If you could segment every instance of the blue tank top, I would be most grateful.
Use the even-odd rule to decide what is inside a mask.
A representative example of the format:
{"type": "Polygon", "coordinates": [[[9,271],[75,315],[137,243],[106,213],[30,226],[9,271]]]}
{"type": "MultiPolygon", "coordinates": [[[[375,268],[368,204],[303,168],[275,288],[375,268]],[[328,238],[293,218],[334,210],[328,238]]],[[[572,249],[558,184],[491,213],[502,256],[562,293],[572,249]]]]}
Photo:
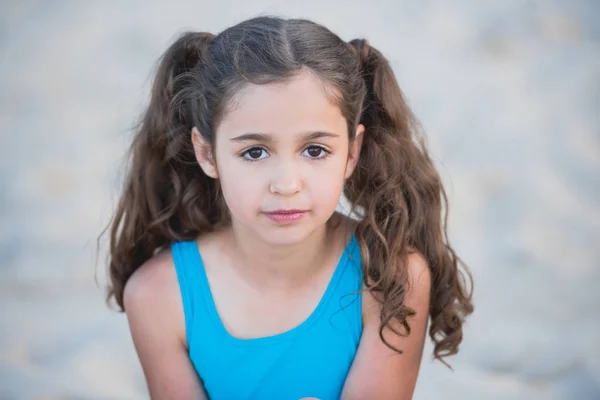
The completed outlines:
{"type": "Polygon", "coordinates": [[[262,338],[242,339],[230,335],[220,319],[213,300],[201,256],[195,241],[177,242],[172,245],[172,253],[178,278],[184,309],[189,356],[211,400],[232,399],[264,399],[296,400],[306,397],[315,397],[322,400],[339,399],[347,375],[357,350],[362,331],[361,300],[362,276],[359,246],[353,234],[341,257],[323,296],[311,315],[297,327],[283,333],[262,338]]]}

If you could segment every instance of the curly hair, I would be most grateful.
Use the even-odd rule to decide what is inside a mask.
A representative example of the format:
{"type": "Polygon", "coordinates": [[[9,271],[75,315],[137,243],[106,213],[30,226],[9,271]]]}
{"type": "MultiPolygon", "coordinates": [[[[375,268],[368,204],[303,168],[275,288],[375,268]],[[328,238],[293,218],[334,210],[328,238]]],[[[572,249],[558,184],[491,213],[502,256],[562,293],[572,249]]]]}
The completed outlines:
{"type": "Polygon", "coordinates": [[[401,353],[384,339],[383,331],[387,326],[399,335],[410,335],[409,319],[415,312],[403,303],[407,288],[407,259],[410,252],[417,251],[427,260],[432,279],[429,314],[431,318],[429,334],[434,344],[434,357],[447,365],[443,358],[457,353],[466,316],[472,312],[472,278],[465,264],[458,258],[447,239],[448,200],[440,177],[429,156],[423,134],[401,91],[387,59],[363,38],[346,42],[323,26],[308,20],[261,16],[241,22],[216,35],[200,32],[184,32],[161,57],[152,88],[150,102],[138,126],[130,150],[130,163],[121,196],[110,224],[109,283],[107,300],[115,299],[122,312],[124,286],[133,272],[158,251],[180,240],[192,240],[230,220],[217,181],[205,175],[195,159],[189,132],[196,126],[207,142],[214,145],[214,135],[235,94],[247,84],[265,84],[289,79],[308,69],[326,85],[332,102],[338,106],[347,122],[349,142],[353,142],[358,123],[365,126],[363,145],[355,172],[346,182],[344,194],[361,217],[356,232],[361,251],[364,285],[382,305],[381,311],[380,338],[391,348],[401,353]],[[390,324],[398,321],[406,332],[398,332],[390,324]],[[470,279],[469,290],[465,277],[470,279]]]}

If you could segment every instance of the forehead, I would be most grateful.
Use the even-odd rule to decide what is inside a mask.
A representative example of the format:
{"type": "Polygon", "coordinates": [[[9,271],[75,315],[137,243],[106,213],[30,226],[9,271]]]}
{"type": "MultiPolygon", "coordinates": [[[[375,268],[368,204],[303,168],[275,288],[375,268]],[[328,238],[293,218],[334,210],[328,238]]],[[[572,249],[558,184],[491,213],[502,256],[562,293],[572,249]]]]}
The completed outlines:
{"type": "Polygon", "coordinates": [[[291,135],[312,131],[326,130],[342,134],[346,132],[346,121],[341,112],[340,108],[334,102],[332,91],[326,87],[320,79],[309,73],[304,72],[292,78],[284,81],[260,85],[248,84],[233,97],[230,108],[219,125],[217,137],[230,138],[239,134],[250,132],[270,133],[275,137],[291,135]]]}

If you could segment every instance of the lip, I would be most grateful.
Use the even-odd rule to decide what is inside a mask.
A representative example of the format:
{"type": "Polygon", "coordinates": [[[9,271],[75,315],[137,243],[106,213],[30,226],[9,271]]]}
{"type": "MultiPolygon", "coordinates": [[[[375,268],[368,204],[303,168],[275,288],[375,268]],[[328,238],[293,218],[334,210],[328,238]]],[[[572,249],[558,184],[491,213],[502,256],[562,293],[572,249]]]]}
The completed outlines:
{"type": "Polygon", "coordinates": [[[307,211],[303,210],[292,209],[288,210],[280,209],[282,210],[278,210],[267,212],[263,212],[267,217],[273,221],[280,224],[285,224],[295,222],[303,218],[307,211]]]}

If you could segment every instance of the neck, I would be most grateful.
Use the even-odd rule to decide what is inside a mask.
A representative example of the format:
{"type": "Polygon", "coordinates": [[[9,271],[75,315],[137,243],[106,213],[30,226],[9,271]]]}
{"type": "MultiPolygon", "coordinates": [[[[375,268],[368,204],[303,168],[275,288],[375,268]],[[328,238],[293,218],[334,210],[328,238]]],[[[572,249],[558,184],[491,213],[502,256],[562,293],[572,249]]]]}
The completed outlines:
{"type": "Polygon", "coordinates": [[[279,246],[274,246],[261,240],[258,236],[239,227],[234,224],[228,230],[228,250],[232,266],[240,276],[252,286],[260,289],[289,291],[295,288],[299,288],[312,281],[320,273],[334,262],[332,258],[340,253],[338,244],[340,235],[333,234],[335,229],[328,224],[313,233],[304,240],[293,245],[279,246]]]}

